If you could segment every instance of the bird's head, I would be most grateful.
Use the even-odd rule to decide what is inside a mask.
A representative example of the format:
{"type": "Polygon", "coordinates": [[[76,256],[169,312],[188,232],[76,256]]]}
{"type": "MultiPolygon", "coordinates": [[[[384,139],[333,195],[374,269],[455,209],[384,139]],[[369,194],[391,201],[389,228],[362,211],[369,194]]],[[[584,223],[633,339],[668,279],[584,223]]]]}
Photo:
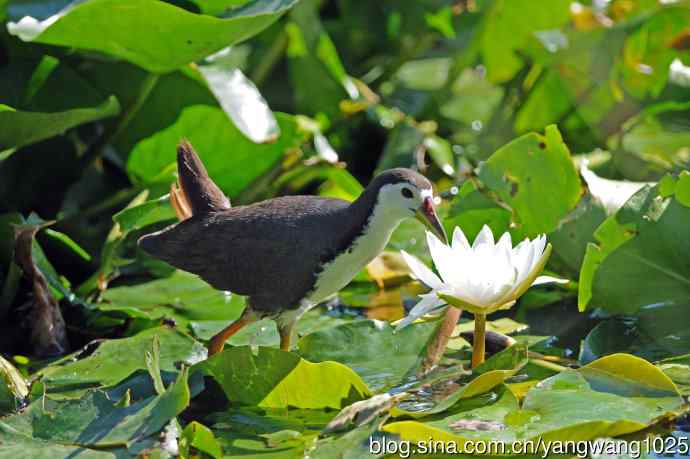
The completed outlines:
{"type": "Polygon", "coordinates": [[[414,216],[443,241],[447,240],[444,230],[435,211],[432,185],[429,180],[417,172],[404,168],[397,168],[384,171],[371,182],[368,189],[377,190],[377,207],[381,206],[387,212],[400,220],[414,216]]]}

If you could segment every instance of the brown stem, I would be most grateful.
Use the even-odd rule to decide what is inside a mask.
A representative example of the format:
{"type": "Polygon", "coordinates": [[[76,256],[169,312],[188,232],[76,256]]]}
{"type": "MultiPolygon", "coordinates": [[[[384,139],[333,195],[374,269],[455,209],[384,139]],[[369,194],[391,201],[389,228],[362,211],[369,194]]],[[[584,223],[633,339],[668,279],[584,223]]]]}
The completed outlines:
{"type": "Polygon", "coordinates": [[[448,342],[451,337],[455,327],[462,313],[462,310],[448,305],[444,318],[439,326],[433,339],[427,346],[426,355],[422,364],[422,372],[426,373],[438,364],[446,349],[448,342]]]}
{"type": "Polygon", "coordinates": [[[475,324],[474,331],[472,361],[472,368],[476,367],[485,361],[485,342],[486,320],[486,315],[482,314],[475,314],[474,317],[475,324]]]}

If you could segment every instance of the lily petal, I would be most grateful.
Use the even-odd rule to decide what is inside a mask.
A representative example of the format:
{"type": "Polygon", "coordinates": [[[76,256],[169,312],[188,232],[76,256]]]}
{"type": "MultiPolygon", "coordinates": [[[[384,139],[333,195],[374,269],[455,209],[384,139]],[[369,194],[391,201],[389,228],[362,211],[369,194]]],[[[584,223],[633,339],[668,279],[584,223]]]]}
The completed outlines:
{"type": "Polygon", "coordinates": [[[455,263],[455,259],[453,251],[450,247],[445,244],[432,233],[427,231],[426,233],[428,245],[435,265],[443,281],[447,283],[456,281],[458,277],[457,275],[457,263],[455,263]]]}
{"type": "Polygon", "coordinates": [[[403,250],[401,253],[408,266],[416,278],[425,285],[433,289],[437,289],[442,287],[443,283],[439,277],[419,259],[403,250]]]}
{"type": "Polygon", "coordinates": [[[406,317],[399,321],[396,325],[396,331],[401,329],[418,319],[446,304],[445,301],[439,298],[434,294],[419,295],[422,298],[413,308],[406,317]]]}
{"type": "Polygon", "coordinates": [[[539,258],[538,261],[527,277],[520,283],[516,287],[513,293],[513,297],[517,299],[528,290],[530,286],[532,286],[538,275],[544,268],[550,256],[552,248],[551,244],[547,244],[543,252],[539,258]]]}
{"type": "Polygon", "coordinates": [[[528,240],[526,240],[518,246],[517,259],[514,266],[517,268],[518,272],[517,284],[521,284],[528,276],[534,264],[535,257],[535,247],[533,243],[528,240]]]}
{"type": "Polygon", "coordinates": [[[475,239],[472,248],[475,249],[479,248],[482,245],[487,245],[494,246],[494,239],[492,231],[488,225],[484,225],[475,239]]]}
{"type": "Polygon", "coordinates": [[[505,232],[496,244],[497,248],[501,248],[502,250],[506,249],[510,252],[512,252],[512,241],[511,236],[509,232],[505,232]]]}
{"type": "Polygon", "coordinates": [[[464,233],[459,226],[456,226],[453,233],[452,245],[452,249],[455,250],[466,249],[464,250],[470,249],[470,245],[464,233]]]}
{"type": "Polygon", "coordinates": [[[570,282],[568,279],[551,276],[543,275],[545,276],[538,276],[532,284],[532,286],[536,286],[541,285],[552,283],[557,284],[566,284],[570,282]]]}

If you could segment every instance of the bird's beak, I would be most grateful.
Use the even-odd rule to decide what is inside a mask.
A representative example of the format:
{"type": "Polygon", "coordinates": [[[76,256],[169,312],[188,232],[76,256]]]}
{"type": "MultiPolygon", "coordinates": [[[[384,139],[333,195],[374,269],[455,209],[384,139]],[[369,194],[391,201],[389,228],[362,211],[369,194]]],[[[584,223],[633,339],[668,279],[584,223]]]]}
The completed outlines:
{"type": "Polygon", "coordinates": [[[448,243],[445,231],[438,217],[433,204],[433,198],[429,196],[424,199],[422,205],[417,209],[415,217],[422,223],[444,243],[448,243]]]}

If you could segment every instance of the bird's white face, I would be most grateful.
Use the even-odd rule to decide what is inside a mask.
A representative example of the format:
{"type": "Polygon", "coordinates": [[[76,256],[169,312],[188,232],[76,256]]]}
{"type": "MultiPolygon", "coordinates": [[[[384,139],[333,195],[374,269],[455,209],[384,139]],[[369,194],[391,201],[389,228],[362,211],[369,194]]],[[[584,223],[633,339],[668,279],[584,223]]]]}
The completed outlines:
{"type": "Polygon", "coordinates": [[[401,219],[413,217],[418,210],[422,207],[426,198],[433,200],[433,192],[431,188],[421,189],[410,183],[406,182],[384,185],[379,191],[377,206],[381,207],[383,211],[396,218],[401,219]]]}

